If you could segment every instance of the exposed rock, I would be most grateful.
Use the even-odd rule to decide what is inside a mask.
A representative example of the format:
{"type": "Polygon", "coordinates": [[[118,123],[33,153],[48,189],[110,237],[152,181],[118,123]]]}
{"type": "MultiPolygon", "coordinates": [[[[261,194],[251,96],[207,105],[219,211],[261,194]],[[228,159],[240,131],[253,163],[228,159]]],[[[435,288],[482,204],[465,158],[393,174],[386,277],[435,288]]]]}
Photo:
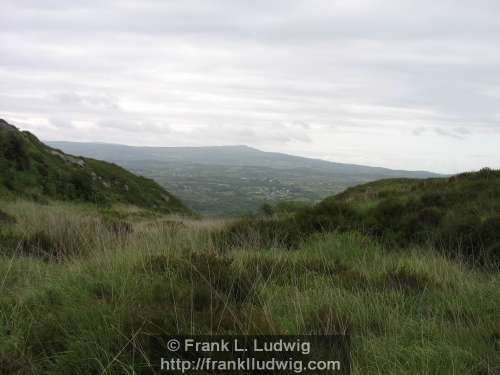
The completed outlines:
{"type": "Polygon", "coordinates": [[[65,161],[70,163],[75,164],[81,167],[81,168],[85,167],[85,161],[82,159],[68,155],[64,154],[63,153],[56,150],[50,150],[51,154],[59,157],[65,161]]]}
{"type": "Polygon", "coordinates": [[[6,122],[5,120],[1,119],[0,120],[0,129],[10,131],[18,131],[18,129],[14,126],[6,122]]]}

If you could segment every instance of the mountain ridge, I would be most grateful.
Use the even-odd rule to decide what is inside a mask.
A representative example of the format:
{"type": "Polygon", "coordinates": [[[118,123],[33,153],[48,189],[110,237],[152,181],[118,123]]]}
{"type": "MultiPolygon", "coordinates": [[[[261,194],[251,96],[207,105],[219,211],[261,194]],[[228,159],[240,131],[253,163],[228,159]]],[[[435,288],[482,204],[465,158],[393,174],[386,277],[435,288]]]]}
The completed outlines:
{"type": "MultiPolygon", "coordinates": [[[[377,166],[370,166],[359,164],[345,163],[335,162],[317,158],[313,158],[271,151],[263,151],[247,145],[200,146],[136,146],[113,143],[99,142],[46,141],[47,144],[64,149],[71,149],[76,152],[80,151],[84,157],[95,151],[85,150],[85,147],[99,147],[101,152],[103,147],[126,149],[130,151],[142,151],[148,156],[141,159],[133,158],[133,160],[151,160],[166,161],[179,160],[172,155],[172,152],[187,152],[198,154],[205,152],[227,152],[242,151],[249,155],[249,153],[265,157],[288,158],[291,160],[320,164],[324,166],[322,169],[330,167],[341,168],[353,168],[358,169],[357,172],[367,173],[376,171],[388,176],[404,174],[411,174],[417,176],[422,175],[422,177],[436,177],[443,176],[443,174],[424,170],[411,170],[395,169],[377,166]],[[168,155],[158,154],[168,152],[168,155]]],[[[250,160],[247,164],[226,161],[218,165],[237,165],[260,166],[270,166],[261,162],[257,163],[250,160]]],[[[204,164],[215,164],[200,158],[191,158],[189,162],[204,164]]],[[[129,159],[121,155],[118,157],[108,154],[105,158],[120,160],[129,159]]],[[[277,168],[281,168],[278,164],[273,166],[277,168]]]]}
{"type": "Polygon", "coordinates": [[[390,178],[416,178],[441,177],[436,173],[422,171],[404,171],[350,164],[336,163],[319,159],[314,159],[280,153],[263,151],[247,146],[169,147],[151,147],[85,142],[47,142],[51,145],[73,154],[94,157],[116,163],[138,174],[152,178],[182,199],[191,209],[206,215],[238,215],[255,212],[265,203],[295,200],[314,203],[328,196],[342,191],[349,187],[379,179],[390,178]]]}

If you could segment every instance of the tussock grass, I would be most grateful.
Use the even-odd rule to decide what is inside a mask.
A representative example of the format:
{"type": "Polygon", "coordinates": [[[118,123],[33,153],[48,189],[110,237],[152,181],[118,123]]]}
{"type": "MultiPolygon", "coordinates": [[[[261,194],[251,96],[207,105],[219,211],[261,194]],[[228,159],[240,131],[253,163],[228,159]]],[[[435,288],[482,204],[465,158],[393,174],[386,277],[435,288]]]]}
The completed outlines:
{"type": "Polygon", "coordinates": [[[415,246],[402,251],[390,250],[356,232],[315,234],[292,251],[281,244],[221,248],[212,236],[228,223],[195,220],[178,217],[151,217],[132,210],[122,210],[120,215],[101,212],[89,206],[62,204],[44,206],[21,202],[0,204],[0,209],[17,221],[1,226],[0,233],[27,238],[40,233],[63,246],[64,254],[59,257],[42,257],[35,253],[21,253],[0,240],[0,373],[37,374],[117,374],[152,373],[164,351],[160,338],[171,333],[350,334],[352,338],[353,374],[432,374],[495,374],[500,372],[500,277],[498,271],[472,268],[458,259],[449,259],[429,248],[415,246]]]}

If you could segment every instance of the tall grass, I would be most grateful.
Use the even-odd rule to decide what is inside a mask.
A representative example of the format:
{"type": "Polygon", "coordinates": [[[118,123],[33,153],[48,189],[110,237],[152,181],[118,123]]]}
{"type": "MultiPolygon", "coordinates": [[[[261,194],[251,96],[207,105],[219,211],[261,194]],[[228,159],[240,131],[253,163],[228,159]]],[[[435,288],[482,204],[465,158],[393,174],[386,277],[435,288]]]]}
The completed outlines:
{"type": "Polygon", "coordinates": [[[495,374],[500,372],[500,277],[498,273],[471,268],[457,259],[451,260],[427,248],[413,247],[404,251],[388,250],[364,236],[353,232],[316,234],[291,251],[277,240],[266,246],[256,239],[231,247],[222,247],[213,238],[228,223],[195,220],[178,217],[151,217],[139,214],[113,216],[115,225],[106,222],[110,215],[89,207],[64,204],[42,206],[24,202],[1,204],[0,209],[17,220],[1,226],[0,232],[27,238],[38,232],[65,247],[64,255],[57,257],[42,257],[37,252],[16,253],[0,242],[0,306],[0,373],[37,374],[127,374],[154,373],[164,350],[162,343],[154,339],[170,333],[314,334],[319,333],[352,335],[353,374],[379,373],[384,374],[495,374]]]}

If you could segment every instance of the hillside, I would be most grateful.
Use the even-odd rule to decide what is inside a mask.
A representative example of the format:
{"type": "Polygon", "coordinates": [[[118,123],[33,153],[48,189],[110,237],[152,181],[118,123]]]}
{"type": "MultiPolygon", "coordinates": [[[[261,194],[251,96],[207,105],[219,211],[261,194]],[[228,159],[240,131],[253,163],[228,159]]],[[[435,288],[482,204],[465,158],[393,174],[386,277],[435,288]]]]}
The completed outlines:
{"type": "Polygon", "coordinates": [[[330,162],[278,153],[266,152],[245,146],[195,147],[136,147],[111,144],[93,143],[49,142],[49,144],[72,154],[98,158],[116,163],[136,173],[152,178],[180,198],[193,210],[209,215],[237,215],[249,212],[254,212],[265,202],[300,200],[308,202],[316,202],[334,193],[338,193],[351,186],[383,178],[397,177],[421,178],[438,176],[432,173],[421,171],[405,171],[330,162]]]}
{"type": "Polygon", "coordinates": [[[116,165],[106,162],[88,158],[72,156],[42,143],[31,133],[19,130],[5,121],[0,119],[0,197],[19,197],[40,200],[50,199],[89,202],[104,205],[118,203],[128,204],[163,212],[174,212],[185,213],[189,211],[176,197],[166,191],[155,182],[144,177],[139,177],[116,165]]]}
{"type": "Polygon", "coordinates": [[[275,239],[277,233],[286,246],[295,247],[305,238],[313,233],[332,231],[360,231],[381,242],[392,247],[405,248],[417,245],[428,245],[447,254],[462,257],[473,262],[481,262],[500,261],[500,172],[486,168],[478,172],[465,173],[447,178],[434,178],[422,180],[408,179],[386,179],[350,188],[344,192],[326,199],[311,208],[306,208],[291,216],[238,222],[222,235],[228,243],[238,242],[257,232],[264,245],[269,238],[275,239]]]}

